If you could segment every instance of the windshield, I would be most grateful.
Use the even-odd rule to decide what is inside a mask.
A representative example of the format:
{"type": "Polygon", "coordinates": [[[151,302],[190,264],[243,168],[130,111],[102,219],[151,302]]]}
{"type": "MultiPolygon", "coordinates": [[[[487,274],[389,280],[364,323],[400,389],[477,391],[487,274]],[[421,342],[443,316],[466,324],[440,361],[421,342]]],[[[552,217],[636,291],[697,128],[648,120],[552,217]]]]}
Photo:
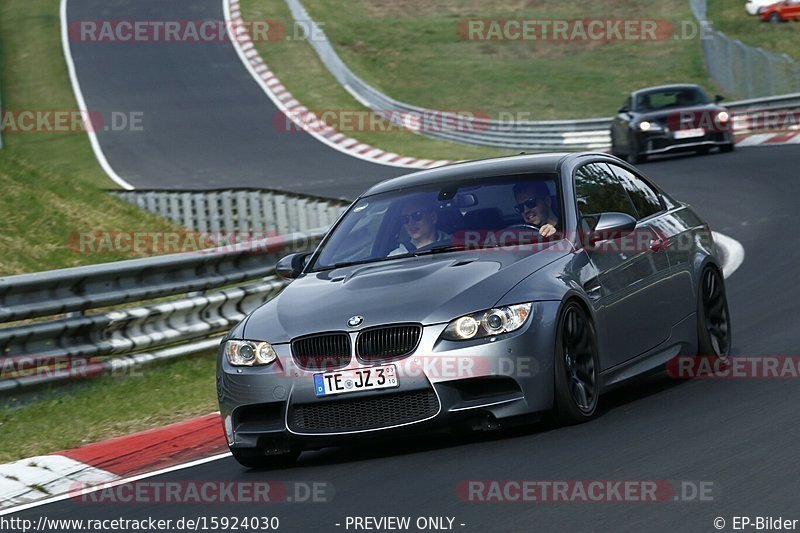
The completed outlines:
{"type": "Polygon", "coordinates": [[[636,101],[637,111],[652,111],[675,107],[683,107],[708,104],[710,100],[707,94],[699,88],[690,87],[649,92],[637,95],[636,101]]]}
{"type": "Polygon", "coordinates": [[[339,222],[318,253],[311,270],[323,270],[346,265],[388,260],[422,254],[500,246],[539,239],[538,228],[545,224],[551,224],[561,230],[560,212],[562,203],[555,174],[526,174],[437,184],[384,193],[363,198],[357,201],[339,222]],[[503,239],[497,239],[497,231],[514,234],[511,240],[504,234],[503,239]]]}

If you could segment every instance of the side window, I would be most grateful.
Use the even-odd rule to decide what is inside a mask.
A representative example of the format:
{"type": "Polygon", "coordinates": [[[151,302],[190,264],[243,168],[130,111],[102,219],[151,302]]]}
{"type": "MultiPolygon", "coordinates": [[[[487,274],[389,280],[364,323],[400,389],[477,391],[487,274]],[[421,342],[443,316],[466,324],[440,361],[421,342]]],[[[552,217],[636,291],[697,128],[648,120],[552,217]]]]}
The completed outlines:
{"type": "Polygon", "coordinates": [[[629,195],[638,213],[640,219],[648,217],[663,210],[663,207],[660,199],[656,192],[645,182],[624,168],[609,163],[609,166],[618,178],[629,195]]]}
{"type": "MultiPolygon", "coordinates": [[[[599,214],[605,212],[615,212],[626,213],[637,219],[637,213],[628,195],[617,178],[611,171],[607,165],[600,163],[590,163],[578,169],[575,175],[575,190],[578,212],[583,217],[599,214]]],[[[589,229],[593,228],[596,221],[589,220],[589,229]]],[[[581,221],[583,226],[586,221],[581,221]]]]}

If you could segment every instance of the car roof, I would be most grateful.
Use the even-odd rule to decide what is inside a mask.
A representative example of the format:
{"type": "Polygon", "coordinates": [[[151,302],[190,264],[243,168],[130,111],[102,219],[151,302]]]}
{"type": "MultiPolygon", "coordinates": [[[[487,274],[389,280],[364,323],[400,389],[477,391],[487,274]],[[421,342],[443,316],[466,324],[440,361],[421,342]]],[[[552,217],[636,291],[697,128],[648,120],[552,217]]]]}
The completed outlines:
{"type": "Polygon", "coordinates": [[[654,92],[671,90],[688,89],[698,89],[703,90],[699,85],[687,83],[681,84],[669,84],[657,86],[653,86],[639,89],[631,93],[631,95],[636,95],[642,93],[649,93],[654,92]]]}
{"type": "Polygon", "coordinates": [[[560,153],[544,153],[542,154],[524,154],[457,163],[413,173],[383,181],[369,188],[362,196],[370,196],[376,194],[440,182],[475,179],[513,174],[528,173],[554,173],[558,171],[562,162],[570,156],[580,154],[560,153]]]}

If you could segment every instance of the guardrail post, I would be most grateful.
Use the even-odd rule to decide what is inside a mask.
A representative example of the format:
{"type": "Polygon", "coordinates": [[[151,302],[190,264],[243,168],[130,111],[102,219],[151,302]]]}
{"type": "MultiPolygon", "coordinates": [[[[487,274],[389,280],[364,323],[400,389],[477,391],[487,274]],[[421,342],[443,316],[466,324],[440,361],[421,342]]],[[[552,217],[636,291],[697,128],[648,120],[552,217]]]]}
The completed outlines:
{"type": "Polygon", "coordinates": [[[276,231],[279,235],[283,235],[289,231],[289,221],[287,200],[285,195],[281,194],[275,194],[273,203],[275,210],[275,217],[276,231]]]}
{"type": "Polygon", "coordinates": [[[232,210],[233,210],[231,198],[231,191],[226,190],[221,192],[222,221],[223,231],[229,233],[235,231],[233,220],[233,215],[232,210]]]}
{"type": "Polygon", "coordinates": [[[205,205],[207,204],[205,195],[195,193],[193,196],[194,203],[195,226],[200,232],[204,233],[208,231],[208,219],[210,214],[209,206],[205,205]]]}
{"type": "Polygon", "coordinates": [[[248,232],[252,230],[252,226],[250,222],[250,217],[248,212],[247,191],[236,191],[236,209],[237,227],[234,231],[241,232],[248,232]]]}
{"type": "Polygon", "coordinates": [[[261,194],[255,191],[250,191],[247,196],[249,207],[251,226],[252,231],[262,233],[266,230],[263,215],[261,208],[261,194]]]}

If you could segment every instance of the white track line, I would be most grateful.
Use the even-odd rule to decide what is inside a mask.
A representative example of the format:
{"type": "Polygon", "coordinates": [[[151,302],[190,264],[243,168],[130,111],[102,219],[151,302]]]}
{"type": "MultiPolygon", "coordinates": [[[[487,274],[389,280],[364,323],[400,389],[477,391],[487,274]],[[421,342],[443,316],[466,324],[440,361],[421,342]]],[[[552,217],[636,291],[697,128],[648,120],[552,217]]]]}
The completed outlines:
{"type": "MultiPolygon", "coordinates": [[[[67,15],[67,4],[68,0],[61,0],[60,14],[62,46],[75,98],[80,111],[88,111],[76,72],[75,65],[72,57],[69,34],[67,15]]],[[[88,136],[97,161],[109,177],[122,188],[128,190],[132,190],[135,188],[115,172],[106,158],[99,143],[96,133],[91,126],[86,132],[88,136]]]]}
{"type": "MultiPolygon", "coordinates": [[[[288,117],[293,115],[283,101],[278,98],[269,87],[269,83],[277,85],[278,81],[266,82],[255,69],[246,54],[250,52],[245,51],[234,32],[231,18],[230,0],[222,0],[225,20],[231,42],[234,49],[251,76],[278,109],[288,117]]],[[[378,165],[422,170],[426,168],[416,165],[384,162],[377,158],[369,158],[345,149],[342,145],[331,141],[326,137],[314,131],[314,128],[303,128],[305,132],[326,145],[344,154],[378,165]]]]}
{"type": "MultiPolygon", "coordinates": [[[[232,455],[229,452],[201,459],[152,472],[117,480],[112,482],[102,483],[93,488],[81,489],[80,493],[82,495],[106,489],[152,477],[200,465],[229,457],[232,455]]],[[[20,512],[29,509],[65,500],[74,496],[71,492],[66,493],[43,500],[38,501],[1,511],[0,516],[20,512]]]]}
{"type": "Polygon", "coordinates": [[[745,252],[744,248],[740,242],[726,235],[716,232],[712,232],[716,245],[724,249],[723,275],[726,278],[730,277],[743,263],[745,256],[745,252]]]}

